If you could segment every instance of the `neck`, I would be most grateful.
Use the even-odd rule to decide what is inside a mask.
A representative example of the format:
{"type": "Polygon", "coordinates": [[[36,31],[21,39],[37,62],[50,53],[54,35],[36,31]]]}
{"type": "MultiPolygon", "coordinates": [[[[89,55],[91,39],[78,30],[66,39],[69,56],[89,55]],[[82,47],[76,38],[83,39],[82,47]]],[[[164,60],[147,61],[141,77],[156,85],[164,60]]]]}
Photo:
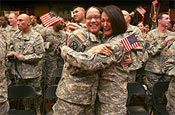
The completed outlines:
{"type": "Polygon", "coordinates": [[[86,20],[84,19],[79,23],[85,24],[86,20]]]}
{"type": "Polygon", "coordinates": [[[157,28],[160,32],[164,32],[168,29],[167,28],[162,26],[158,26],[157,28]]]}
{"type": "Polygon", "coordinates": [[[13,28],[16,28],[17,26],[17,24],[12,25],[13,28]]]}
{"type": "Polygon", "coordinates": [[[22,30],[22,33],[25,34],[29,33],[31,30],[30,26],[29,28],[27,28],[24,30],[22,30]]]}
{"type": "Polygon", "coordinates": [[[36,23],[32,24],[32,26],[34,27],[38,24],[36,23]]]}

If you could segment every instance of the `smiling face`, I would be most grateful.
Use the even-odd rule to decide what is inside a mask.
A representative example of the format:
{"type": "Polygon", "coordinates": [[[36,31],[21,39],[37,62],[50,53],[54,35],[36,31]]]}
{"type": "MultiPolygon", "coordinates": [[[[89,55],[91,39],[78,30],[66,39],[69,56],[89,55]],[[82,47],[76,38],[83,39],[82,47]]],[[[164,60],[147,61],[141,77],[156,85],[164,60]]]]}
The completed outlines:
{"type": "Polygon", "coordinates": [[[88,30],[93,33],[97,35],[101,28],[101,17],[100,13],[98,9],[92,7],[92,8],[89,9],[86,14],[86,25],[88,30]]]}
{"type": "Polygon", "coordinates": [[[144,30],[144,26],[142,22],[140,22],[137,26],[141,31],[142,33],[144,30]]]}
{"type": "Polygon", "coordinates": [[[101,18],[101,23],[103,30],[103,31],[106,36],[110,36],[112,33],[112,28],[111,23],[109,19],[109,18],[105,12],[103,12],[101,18]]]}

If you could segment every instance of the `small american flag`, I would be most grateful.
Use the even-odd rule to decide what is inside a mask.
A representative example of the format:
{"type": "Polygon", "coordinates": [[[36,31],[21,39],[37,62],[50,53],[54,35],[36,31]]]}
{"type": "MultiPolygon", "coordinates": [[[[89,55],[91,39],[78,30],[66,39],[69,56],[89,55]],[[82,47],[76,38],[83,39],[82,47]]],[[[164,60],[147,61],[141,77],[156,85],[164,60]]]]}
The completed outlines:
{"type": "Polygon", "coordinates": [[[40,18],[44,25],[44,26],[48,27],[54,24],[55,23],[60,21],[60,19],[53,13],[46,13],[42,15],[41,14],[40,18]]]}
{"type": "Polygon", "coordinates": [[[136,38],[135,34],[133,34],[129,36],[128,37],[121,40],[121,41],[123,45],[126,50],[130,50],[136,47],[139,47],[140,45],[136,38]]]}
{"type": "Polygon", "coordinates": [[[146,11],[143,7],[140,6],[136,8],[136,12],[137,11],[142,15],[143,15],[147,12],[146,11]]]}

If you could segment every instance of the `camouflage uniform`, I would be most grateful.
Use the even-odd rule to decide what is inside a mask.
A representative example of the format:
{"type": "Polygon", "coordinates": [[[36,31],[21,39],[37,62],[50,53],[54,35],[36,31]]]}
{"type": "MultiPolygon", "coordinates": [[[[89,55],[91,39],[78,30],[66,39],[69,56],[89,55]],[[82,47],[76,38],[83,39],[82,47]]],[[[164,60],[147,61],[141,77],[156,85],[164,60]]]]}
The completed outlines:
{"type": "MultiPolygon", "coordinates": [[[[4,33],[5,34],[3,34],[6,39],[7,47],[8,50],[9,48],[9,46],[12,40],[13,40],[12,36],[14,36],[14,35],[18,29],[18,27],[14,28],[11,26],[9,26],[4,33]]],[[[8,85],[12,84],[11,83],[11,81],[14,82],[14,79],[11,74],[11,67],[12,66],[8,65],[8,63],[6,63],[6,67],[7,67],[6,73],[8,85]]]]}
{"type": "Polygon", "coordinates": [[[175,33],[172,32],[168,30],[167,31],[163,33],[158,30],[159,29],[154,29],[148,33],[147,39],[145,43],[145,53],[143,57],[144,63],[147,60],[145,68],[147,77],[145,82],[146,82],[148,89],[148,100],[147,100],[149,104],[153,104],[151,102],[152,88],[155,82],[160,81],[167,81],[171,79],[166,75],[164,74],[162,70],[163,66],[163,62],[166,60],[166,53],[168,49],[173,42],[174,41],[169,41],[167,45],[165,45],[164,41],[166,37],[171,35],[175,35],[175,33]]]}
{"type": "MultiPolygon", "coordinates": [[[[75,115],[73,114],[80,115],[92,115],[93,113],[93,106],[95,102],[97,89],[99,77],[98,76],[98,72],[95,73],[83,72],[72,74],[75,72],[80,70],[80,68],[72,67],[69,63],[65,61],[61,79],[59,82],[56,92],[57,98],[58,96],[58,101],[54,104],[53,108],[54,112],[54,115],[61,115],[65,114],[70,115],[70,114],[75,115]],[[81,108],[80,112],[78,110],[81,108]],[[61,103],[64,102],[65,104],[61,103]]],[[[79,52],[83,52],[91,47],[101,43],[100,39],[98,38],[101,38],[101,34],[99,33],[98,37],[91,33],[86,29],[78,29],[80,30],[76,30],[71,34],[69,35],[68,44],[68,46],[75,50],[79,52]]],[[[63,54],[64,56],[64,51],[63,54]]]]}
{"type": "Polygon", "coordinates": [[[139,28],[135,26],[131,25],[129,25],[127,31],[123,34],[123,38],[126,38],[124,37],[134,34],[136,36],[138,43],[139,41],[140,47],[137,47],[128,52],[129,53],[130,53],[131,60],[131,64],[127,65],[129,66],[124,69],[126,69],[130,72],[129,77],[130,75],[130,80],[131,82],[135,82],[136,80],[136,71],[140,68],[142,67],[143,49],[144,39],[142,34],[139,28]]]}
{"type": "Polygon", "coordinates": [[[167,51],[166,54],[167,60],[165,62],[163,67],[164,67],[163,69],[166,74],[172,77],[171,78],[171,79],[168,90],[166,97],[167,97],[167,111],[168,111],[170,115],[175,115],[175,42],[173,42],[173,43],[167,51]]]}
{"type": "MultiPolygon", "coordinates": [[[[67,61],[72,65],[81,69],[89,72],[92,73],[92,72],[97,73],[96,71],[101,70],[101,75],[98,88],[98,98],[97,102],[96,109],[97,114],[102,115],[100,114],[108,115],[106,114],[113,115],[125,115],[126,113],[127,90],[127,84],[129,80],[128,72],[123,69],[122,65],[120,65],[124,51],[123,50],[123,46],[120,41],[120,40],[124,37],[120,35],[116,37],[106,38],[104,42],[112,45],[112,47],[113,55],[109,57],[100,54],[82,53],[76,52],[64,46],[63,49],[63,56],[65,60],[66,61],[67,61]]],[[[74,73],[75,75],[75,72],[71,73],[73,74],[74,73]]]]}
{"type": "Polygon", "coordinates": [[[43,77],[47,79],[48,79],[48,83],[49,85],[54,84],[53,74],[56,69],[58,68],[60,71],[60,77],[61,75],[61,74],[64,62],[63,61],[60,55],[60,52],[58,50],[59,46],[64,45],[65,43],[65,32],[61,30],[59,32],[55,32],[53,29],[53,27],[48,27],[50,28],[44,28],[41,33],[42,36],[44,40],[45,44],[46,51],[44,55],[44,56],[43,60],[44,58],[43,71],[43,77]],[[50,46],[49,44],[53,38],[56,38],[56,43],[50,46]]]}
{"type": "Polygon", "coordinates": [[[31,26],[31,30],[32,29],[40,33],[40,31],[45,27],[39,24],[38,23],[35,27],[31,26]]]}
{"type": "Polygon", "coordinates": [[[5,75],[5,68],[6,70],[5,63],[5,57],[7,52],[6,49],[6,44],[3,38],[2,34],[0,34],[0,51],[1,49],[0,54],[0,61],[1,59],[0,64],[0,73],[1,71],[0,78],[0,115],[7,115],[9,109],[9,105],[7,100],[8,96],[7,85],[7,81],[5,75]]]}
{"type": "Polygon", "coordinates": [[[22,33],[20,30],[18,30],[13,37],[13,40],[10,46],[10,50],[13,51],[17,52],[19,55],[18,59],[13,61],[12,64],[12,73],[17,76],[17,84],[28,84],[34,86],[35,89],[38,95],[41,95],[41,90],[40,83],[42,72],[41,63],[41,59],[45,50],[44,47],[43,40],[39,33],[38,33],[34,31],[30,31],[27,35],[23,34],[22,33]]]}

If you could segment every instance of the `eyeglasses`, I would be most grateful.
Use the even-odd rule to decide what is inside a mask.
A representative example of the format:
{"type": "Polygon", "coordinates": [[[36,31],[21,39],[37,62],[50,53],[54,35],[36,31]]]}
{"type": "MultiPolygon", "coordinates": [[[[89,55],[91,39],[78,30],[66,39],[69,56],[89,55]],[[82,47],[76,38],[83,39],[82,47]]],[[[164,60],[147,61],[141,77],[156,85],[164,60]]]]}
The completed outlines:
{"type": "Polygon", "coordinates": [[[96,19],[95,20],[101,19],[100,18],[100,16],[96,16],[98,15],[94,16],[90,16],[85,18],[88,20],[96,19]]]}

